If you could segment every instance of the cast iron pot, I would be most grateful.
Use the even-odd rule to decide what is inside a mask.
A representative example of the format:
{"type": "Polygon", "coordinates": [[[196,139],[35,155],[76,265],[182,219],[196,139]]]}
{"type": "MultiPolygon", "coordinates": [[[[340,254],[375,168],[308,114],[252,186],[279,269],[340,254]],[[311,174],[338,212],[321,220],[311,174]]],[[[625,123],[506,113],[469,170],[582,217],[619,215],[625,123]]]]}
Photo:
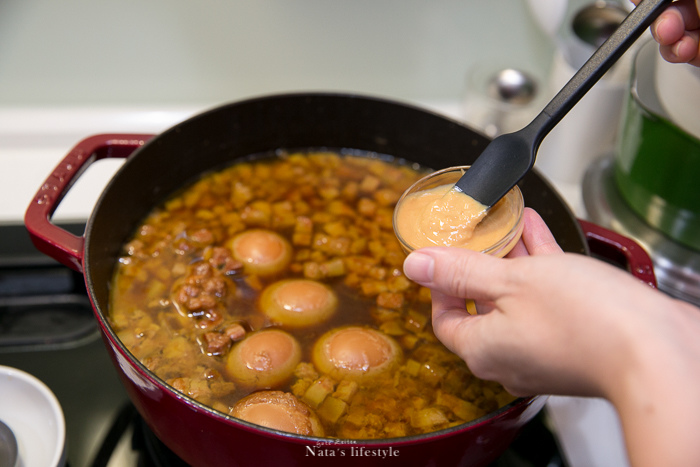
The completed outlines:
{"type": "MultiPolygon", "coordinates": [[[[26,214],[25,223],[38,249],[84,274],[89,296],[107,348],[132,401],[156,436],[183,460],[194,466],[307,465],[314,462],[350,465],[360,461],[367,465],[486,465],[504,451],[524,425],[544,406],[545,396],[521,398],[494,413],[465,425],[425,435],[387,440],[352,441],[311,438],[275,431],[225,416],[174,390],[144,367],[119,341],[108,322],[109,285],[121,247],[152,208],[202,173],[229,164],[248,155],[283,148],[351,148],[387,154],[435,169],[471,163],[489,142],[486,137],[458,123],[419,108],[376,98],[330,94],[293,94],[258,98],[219,107],[194,117],[154,137],[150,135],[98,135],[83,140],[62,161],[39,190],[26,214]],[[82,236],[75,236],[51,222],[50,217],[74,181],[93,161],[109,157],[128,158],[100,196],[82,236]]],[[[650,260],[635,243],[590,224],[578,222],[556,192],[534,171],[519,183],[527,204],[541,213],[564,250],[589,255],[589,243],[612,251],[645,281],[655,283],[650,260]]]]}

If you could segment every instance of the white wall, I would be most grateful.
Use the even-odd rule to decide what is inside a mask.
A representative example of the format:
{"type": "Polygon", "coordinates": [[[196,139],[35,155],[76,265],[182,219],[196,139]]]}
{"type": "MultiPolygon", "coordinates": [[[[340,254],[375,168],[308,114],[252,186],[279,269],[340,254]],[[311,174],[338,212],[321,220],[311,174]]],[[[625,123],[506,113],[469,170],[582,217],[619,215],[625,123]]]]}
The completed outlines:
{"type": "Polygon", "coordinates": [[[492,60],[526,67],[545,75],[552,55],[552,45],[536,26],[525,0],[118,0],[0,0],[0,105],[79,105],[124,103],[167,104],[225,102],[253,95],[300,90],[338,90],[367,93],[405,99],[458,99],[463,91],[466,73],[472,67],[492,60]]]}

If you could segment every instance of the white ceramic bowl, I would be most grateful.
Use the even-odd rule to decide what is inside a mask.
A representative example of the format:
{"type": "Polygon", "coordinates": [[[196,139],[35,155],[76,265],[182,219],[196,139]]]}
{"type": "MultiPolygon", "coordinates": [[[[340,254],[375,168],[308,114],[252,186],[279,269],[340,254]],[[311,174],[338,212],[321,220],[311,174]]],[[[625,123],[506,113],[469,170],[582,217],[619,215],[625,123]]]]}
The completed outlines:
{"type": "Polygon", "coordinates": [[[12,367],[0,366],[0,418],[12,431],[17,441],[19,456],[19,465],[23,467],[59,467],[65,464],[65,422],[63,412],[57,398],[45,384],[34,376],[12,367]]]}

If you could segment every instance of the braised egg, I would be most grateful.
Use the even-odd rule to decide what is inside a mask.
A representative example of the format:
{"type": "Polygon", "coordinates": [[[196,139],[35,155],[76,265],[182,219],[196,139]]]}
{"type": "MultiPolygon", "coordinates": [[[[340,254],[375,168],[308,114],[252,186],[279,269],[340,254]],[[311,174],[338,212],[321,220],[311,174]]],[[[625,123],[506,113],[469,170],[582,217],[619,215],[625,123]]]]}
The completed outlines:
{"type": "Polygon", "coordinates": [[[237,402],[231,412],[232,416],[269,428],[302,435],[323,436],[324,431],[318,418],[311,408],[299,400],[292,394],[280,391],[262,391],[248,395],[237,402]]]}
{"type": "Polygon", "coordinates": [[[312,353],[312,361],[320,371],[338,379],[348,378],[358,380],[371,378],[390,370],[398,365],[402,357],[401,348],[393,338],[377,330],[371,328],[358,326],[350,326],[331,330],[320,337],[315,344],[312,353]]]}
{"type": "Polygon", "coordinates": [[[244,264],[244,269],[250,273],[265,276],[282,272],[290,263],[292,256],[292,248],[288,241],[276,232],[262,229],[252,229],[239,234],[230,241],[230,248],[235,258],[244,264]]]}
{"type": "Polygon", "coordinates": [[[305,279],[288,279],[271,284],[262,292],[259,303],[262,311],[272,322],[279,325],[297,328],[309,326],[321,323],[331,317],[337,308],[338,300],[332,289],[324,284],[313,280],[305,279]]]}
{"type": "Polygon", "coordinates": [[[291,335],[279,329],[266,329],[252,333],[233,347],[229,353],[226,363],[226,371],[235,382],[242,385],[259,389],[273,387],[283,383],[291,376],[295,368],[301,359],[301,348],[299,342],[291,335]]]}

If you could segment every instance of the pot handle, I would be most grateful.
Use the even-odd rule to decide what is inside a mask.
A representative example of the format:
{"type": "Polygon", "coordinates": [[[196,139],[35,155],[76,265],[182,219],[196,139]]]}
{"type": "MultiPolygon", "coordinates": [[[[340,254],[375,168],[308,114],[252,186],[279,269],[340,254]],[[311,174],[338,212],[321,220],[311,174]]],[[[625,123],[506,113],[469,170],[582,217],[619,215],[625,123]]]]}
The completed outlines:
{"type": "Polygon", "coordinates": [[[77,179],[90,165],[98,160],[108,158],[126,158],[148,141],[154,135],[140,134],[99,134],[87,138],[79,142],[56,167],[38,190],[25,214],[25,225],[32,241],[39,251],[82,273],[84,234],[79,237],[52,223],[50,219],[63,198],[77,179]]]}
{"type": "Polygon", "coordinates": [[[580,219],[578,221],[581,226],[592,254],[623,268],[643,282],[656,289],[657,283],[653,268],[653,263],[647,252],[634,240],[593,223],[580,219]]]}

